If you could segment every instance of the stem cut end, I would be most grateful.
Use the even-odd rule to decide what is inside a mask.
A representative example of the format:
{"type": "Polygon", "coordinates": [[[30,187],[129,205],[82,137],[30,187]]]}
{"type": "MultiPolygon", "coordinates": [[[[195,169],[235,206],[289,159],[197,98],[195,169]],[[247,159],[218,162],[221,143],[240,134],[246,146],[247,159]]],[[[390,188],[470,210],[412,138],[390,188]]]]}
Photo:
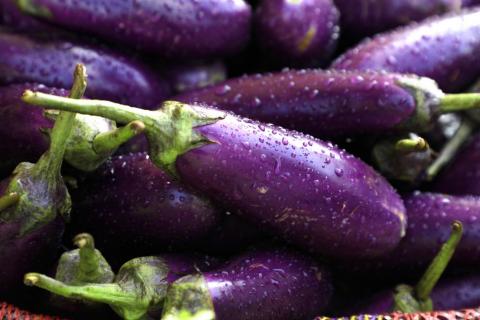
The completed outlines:
{"type": "Polygon", "coordinates": [[[1,197],[0,198],[0,212],[12,206],[17,204],[20,198],[20,196],[18,193],[14,192],[13,192],[11,193],[10,193],[1,197]]]}

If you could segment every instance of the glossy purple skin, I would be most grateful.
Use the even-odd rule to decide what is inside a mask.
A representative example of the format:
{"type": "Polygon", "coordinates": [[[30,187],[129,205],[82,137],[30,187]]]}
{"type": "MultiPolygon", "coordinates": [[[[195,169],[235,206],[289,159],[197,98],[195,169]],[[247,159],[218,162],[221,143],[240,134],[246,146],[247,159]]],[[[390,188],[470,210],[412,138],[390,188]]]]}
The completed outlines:
{"type": "Polygon", "coordinates": [[[292,70],[272,74],[256,75],[228,80],[218,85],[179,95],[171,99],[189,103],[199,103],[230,111],[243,116],[307,133],[320,137],[330,137],[360,133],[383,134],[407,121],[415,113],[416,103],[411,93],[396,84],[396,79],[400,79],[400,75],[389,75],[377,73],[350,73],[315,70],[292,70]]]}
{"type": "Polygon", "coordinates": [[[454,266],[475,267],[480,264],[480,228],[480,198],[473,196],[454,196],[432,193],[415,193],[404,198],[408,219],[406,235],[397,248],[388,254],[372,261],[352,264],[357,265],[362,269],[409,272],[425,270],[438,252],[441,246],[449,237],[451,230],[451,224],[455,219],[463,223],[463,235],[450,264],[454,266]]]}
{"type": "Polygon", "coordinates": [[[480,51],[480,8],[463,11],[459,14],[451,14],[429,19],[421,23],[397,29],[391,32],[377,35],[372,39],[367,39],[355,48],[351,49],[341,56],[330,67],[334,69],[361,70],[384,70],[389,72],[410,73],[431,78],[437,82],[442,90],[449,92],[456,92],[461,90],[478,78],[480,71],[480,64],[479,55],[475,53],[480,51]]]}
{"type": "Polygon", "coordinates": [[[72,224],[77,232],[90,232],[94,237],[97,245],[108,255],[120,256],[126,259],[141,255],[147,255],[174,247],[190,247],[207,235],[220,223],[222,211],[213,206],[209,201],[175,181],[151,162],[146,154],[139,153],[114,157],[79,184],[78,190],[72,192],[74,208],[72,214],[72,224]]]}
{"type": "Polygon", "coordinates": [[[22,13],[15,3],[16,0],[0,0],[0,16],[2,24],[13,28],[17,30],[35,32],[54,32],[59,31],[55,27],[36,18],[30,16],[26,14],[22,13]]]}
{"type": "MultiPolygon", "coordinates": [[[[27,234],[23,235],[19,234],[21,221],[13,222],[5,222],[0,219],[0,256],[2,261],[8,261],[8,263],[2,263],[2,268],[0,268],[0,295],[2,298],[14,296],[20,293],[24,287],[23,280],[24,274],[33,270],[40,272],[47,272],[52,265],[57,257],[57,251],[60,247],[65,224],[63,217],[57,216],[55,219],[27,234]]],[[[0,196],[3,195],[11,179],[6,179],[0,182],[0,196]]]]}
{"type": "Polygon", "coordinates": [[[220,265],[220,260],[208,256],[197,254],[162,254],[161,257],[164,261],[168,267],[169,271],[166,279],[169,284],[173,283],[176,280],[183,276],[198,272],[200,269],[202,272],[211,270],[215,268],[220,265]]]}
{"type": "Polygon", "coordinates": [[[41,155],[48,149],[49,144],[49,140],[40,130],[53,127],[53,121],[45,117],[43,109],[30,106],[21,101],[21,95],[26,89],[37,91],[63,96],[68,96],[68,91],[60,89],[49,88],[45,86],[36,84],[20,84],[0,87],[0,118],[3,122],[0,126],[0,159],[0,174],[5,175],[11,173],[14,168],[21,162],[36,162],[41,155]]]}
{"type": "Polygon", "coordinates": [[[436,180],[433,189],[436,191],[456,195],[473,195],[480,196],[480,133],[472,137],[470,142],[457,156],[454,160],[442,173],[436,180]]]}
{"type": "Polygon", "coordinates": [[[176,161],[176,169],[183,182],[222,204],[232,212],[244,217],[255,225],[270,231],[274,234],[311,252],[337,257],[374,256],[390,251],[398,244],[406,224],[403,202],[387,181],[362,161],[328,143],[297,132],[239,117],[227,113],[225,118],[212,124],[197,128],[197,132],[214,143],[195,148],[179,156],[176,161]]]}
{"type": "Polygon", "coordinates": [[[303,0],[299,1],[285,0],[263,0],[255,11],[255,32],[259,46],[269,58],[281,62],[283,66],[314,66],[325,65],[330,59],[335,51],[339,35],[339,13],[332,0],[303,0]]]}
{"type": "Polygon", "coordinates": [[[329,303],[333,290],[329,272],[309,258],[298,254],[280,249],[273,249],[269,250],[259,250],[246,253],[232,260],[223,267],[213,272],[203,273],[212,299],[217,320],[246,320],[261,319],[265,320],[284,319],[311,319],[317,312],[322,312],[329,303]]]}
{"type": "Polygon", "coordinates": [[[342,34],[352,38],[359,39],[416,21],[422,20],[428,17],[460,9],[462,5],[462,0],[424,0],[420,1],[404,0],[384,0],[362,1],[340,0],[334,0],[335,4],[341,13],[341,26],[342,34]]]}
{"type": "Polygon", "coordinates": [[[183,58],[197,59],[213,57],[219,57],[239,52],[249,40],[251,13],[251,7],[242,0],[204,0],[200,1],[188,0],[167,0],[161,1],[135,0],[31,0],[33,4],[46,8],[52,15],[47,19],[53,23],[77,30],[84,31],[133,47],[151,52],[162,56],[176,59],[183,58]]]}
{"type": "Polygon", "coordinates": [[[48,86],[63,88],[69,88],[73,80],[73,68],[78,63],[83,63],[88,71],[88,87],[86,93],[90,98],[105,99],[121,103],[130,104],[140,107],[153,109],[169,95],[168,85],[144,65],[118,53],[103,48],[80,44],[57,37],[26,35],[15,34],[4,30],[0,30],[0,83],[5,84],[31,82],[43,83],[48,86]]]}

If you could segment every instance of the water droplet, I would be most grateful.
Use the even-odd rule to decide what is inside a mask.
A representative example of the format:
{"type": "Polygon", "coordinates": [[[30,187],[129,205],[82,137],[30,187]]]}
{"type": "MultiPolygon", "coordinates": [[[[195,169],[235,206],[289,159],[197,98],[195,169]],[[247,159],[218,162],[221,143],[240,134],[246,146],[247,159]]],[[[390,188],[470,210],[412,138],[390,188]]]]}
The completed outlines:
{"type": "Polygon", "coordinates": [[[339,168],[337,168],[335,169],[335,173],[338,177],[342,177],[344,172],[343,169],[339,168]]]}

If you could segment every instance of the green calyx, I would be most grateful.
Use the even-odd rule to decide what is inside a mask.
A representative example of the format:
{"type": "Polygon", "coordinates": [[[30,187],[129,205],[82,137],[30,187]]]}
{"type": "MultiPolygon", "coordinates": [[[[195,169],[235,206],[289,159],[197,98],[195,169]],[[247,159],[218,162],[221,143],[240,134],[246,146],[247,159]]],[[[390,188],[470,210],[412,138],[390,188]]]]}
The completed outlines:
{"type": "Polygon", "coordinates": [[[398,85],[409,91],[414,98],[416,106],[414,113],[410,118],[399,125],[399,129],[404,131],[423,132],[428,131],[432,125],[432,120],[437,114],[436,110],[441,100],[444,96],[444,94],[438,87],[435,81],[424,77],[419,77],[408,75],[410,76],[401,77],[397,82],[398,85]]]}
{"type": "Polygon", "coordinates": [[[168,268],[161,258],[151,256],[133,259],[123,265],[115,278],[114,283],[91,283],[80,285],[68,285],[63,282],[38,273],[29,273],[25,275],[24,282],[26,285],[39,287],[61,296],[72,299],[108,304],[117,314],[124,319],[131,320],[144,319],[147,313],[151,311],[158,311],[162,306],[168,284],[166,278],[168,274],[168,268]]]}
{"type": "Polygon", "coordinates": [[[77,100],[36,92],[26,91],[22,99],[27,103],[47,108],[73,112],[104,117],[125,124],[137,120],[141,121],[145,126],[145,133],[148,139],[150,147],[150,157],[156,165],[175,175],[175,162],[177,157],[190,150],[212,142],[197,132],[194,128],[213,123],[222,119],[226,116],[225,112],[207,108],[197,107],[174,101],[166,101],[158,111],[151,111],[100,100],[77,100]]]}
{"type": "Polygon", "coordinates": [[[161,320],[181,320],[186,319],[209,320],[215,320],[215,315],[214,308],[208,288],[205,279],[202,275],[198,274],[183,277],[177,280],[170,286],[168,290],[163,313],[161,320]]]}
{"type": "MultiPolygon", "coordinates": [[[[3,221],[19,221],[19,237],[36,228],[42,226],[55,219],[59,214],[67,218],[71,207],[71,200],[66,186],[61,176],[61,168],[68,138],[72,130],[76,114],[68,112],[60,112],[51,133],[51,141],[49,149],[40,157],[36,164],[22,163],[17,166],[6,190],[6,194],[18,194],[18,202],[1,212],[0,217],[3,221]]],[[[83,65],[77,65],[74,74],[74,81],[70,95],[74,99],[82,96],[86,88],[86,73],[83,65]]]]}
{"type": "Polygon", "coordinates": [[[114,279],[115,276],[109,264],[103,256],[100,251],[95,248],[93,238],[90,234],[84,233],[78,235],[74,238],[74,242],[78,249],[72,250],[64,253],[60,258],[57,269],[55,279],[71,285],[81,285],[91,283],[111,283],[114,279]]]}
{"type": "Polygon", "coordinates": [[[49,9],[47,7],[37,4],[35,0],[13,0],[11,1],[15,1],[18,8],[25,13],[35,16],[44,18],[49,19],[53,17],[53,15],[49,9]]]}
{"type": "Polygon", "coordinates": [[[415,288],[407,285],[401,285],[397,286],[394,296],[394,301],[395,303],[394,310],[406,313],[426,312],[433,311],[433,303],[430,297],[431,292],[448,265],[462,236],[463,230],[462,224],[458,221],[454,221],[452,224],[452,230],[449,239],[444,243],[434,259],[429,266],[415,288]]]}

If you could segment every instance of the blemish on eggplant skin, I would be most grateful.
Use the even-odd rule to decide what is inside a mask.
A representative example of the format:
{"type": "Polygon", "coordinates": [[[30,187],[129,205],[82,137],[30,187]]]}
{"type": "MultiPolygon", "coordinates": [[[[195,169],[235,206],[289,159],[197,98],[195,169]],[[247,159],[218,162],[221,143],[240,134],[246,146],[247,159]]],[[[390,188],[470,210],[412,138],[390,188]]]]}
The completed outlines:
{"type": "Polygon", "coordinates": [[[311,45],[312,41],[316,34],[317,30],[317,29],[314,25],[310,26],[303,38],[300,40],[297,47],[300,53],[302,53],[306,51],[309,47],[311,45]]]}

